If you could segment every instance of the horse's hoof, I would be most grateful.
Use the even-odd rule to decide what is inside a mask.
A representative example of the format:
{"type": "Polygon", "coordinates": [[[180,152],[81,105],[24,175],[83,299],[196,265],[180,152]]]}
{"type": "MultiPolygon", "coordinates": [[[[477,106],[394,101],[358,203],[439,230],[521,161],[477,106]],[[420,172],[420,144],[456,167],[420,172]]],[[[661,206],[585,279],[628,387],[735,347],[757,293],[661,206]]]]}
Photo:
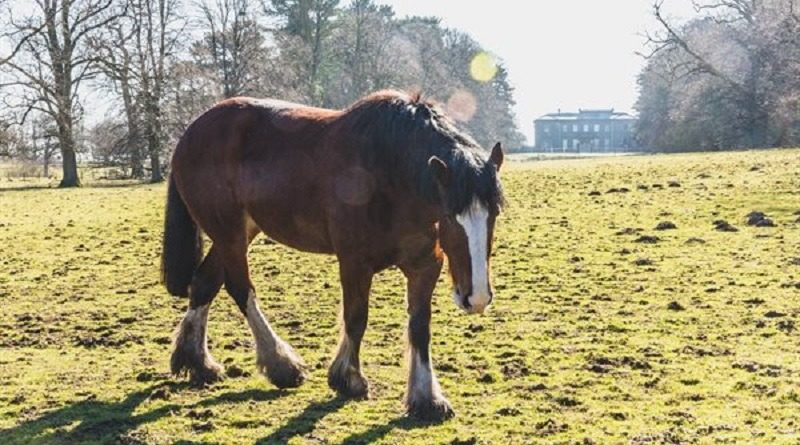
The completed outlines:
{"type": "Polygon", "coordinates": [[[369,399],[369,384],[367,379],[357,369],[352,369],[344,375],[339,375],[329,374],[328,379],[328,386],[337,393],[339,397],[350,399],[369,399]]]}
{"type": "Polygon", "coordinates": [[[440,422],[453,417],[455,414],[449,403],[445,398],[441,396],[437,398],[409,402],[407,408],[408,415],[418,420],[429,422],[440,422]]]}
{"type": "Polygon", "coordinates": [[[266,370],[266,374],[270,382],[280,389],[294,388],[302,385],[305,381],[307,377],[307,373],[302,365],[291,361],[281,362],[270,363],[266,370]]]}
{"type": "Polygon", "coordinates": [[[173,375],[179,377],[188,376],[191,382],[196,385],[201,385],[213,383],[224,379],[224,368],[209,357],[202,358],[187,354],[185,349],[180,348],[176,348],[171,357],[171,371],[173,375]]]}
{"type": "Polygon", "coordinates": [[[224,368],[218,364],[215,363],[211,364],[207,364],[207,366],[202,368],[189,370],[190,380],[193,384],[201,386],[218,382],[225,379],[224,368]]]}

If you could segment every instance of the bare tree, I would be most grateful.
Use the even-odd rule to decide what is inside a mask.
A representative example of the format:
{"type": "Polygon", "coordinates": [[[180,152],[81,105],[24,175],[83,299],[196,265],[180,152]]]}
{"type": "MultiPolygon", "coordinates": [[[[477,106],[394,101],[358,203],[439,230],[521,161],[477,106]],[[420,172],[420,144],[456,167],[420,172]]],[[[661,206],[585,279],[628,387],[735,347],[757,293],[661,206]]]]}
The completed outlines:
{"type": "Polygon", "coordinates": [[[4,36],[12,49],[9,54],[0,58],[0,65],[10,79],[2,85],[20,92],[7,101],[7,105],[22,112],[18,118],[23,123],[30,112],[37,111],[49,117],[56,125],[63,168],[61,187],[72,187],[80,185],[77,167],[76,123],[81,117],[81,102],[79,96],[81,85],[96,74],[97,59],[88,48],[87,41],[99,29],[116,20],[119,15],[106,13],[112,8],[114,0],[36,0],[31,2],[30,15],[21,18],[15,17],[12,7],[8,6],[3,27],[9,30],[4,36]]]}
{"type": "Polygon", "coordinates": [[[195,53],[201,64],[215,72],[221,85],[223,96],[227,98],[250,93],[254,89],[260,67],[267,62],[266,54],[268,51],[264,44],[265,40],[260,28],[252,14],[251,0],[215,0],[213,6],[206,0],[200,4],[204,24],[208,31],[195,48],[195,53]]]}
{"type": "MultiPolygon", "coordinates": [[[[142,109],[137,101],[139,81],[135,59],[136,49],[132,44],[135,34],[141,29],[131,17],[127,16],[109,26],[103,35],[95,39],[93,45],[98,53],[102,71],[111,82],[112,89],[119,95],[122,101],[127,129],[126,134],[122,141],[117,141],[112,145],[116,148],[122,148],[130,166],[131,178],[143,178],[145,174],[143,164],[145,143],[143,139],[142,109]]],[[[106,155],[117,150],[107,150],[102,153],[106,155]]],[[[102,156],[105,160],[109,156],[102,156]]]]}
{"type": "Polygon", "coordinates": [[[165,141],[165,136],[162,125],[163,113],[163,98],[165,91],[168,58],[177,44],[183,25],[177,25],[179,29],[172,28],[180,21],[177,0],[134,0],[133,10],[136,33],[134,38],[138,61],[140,86],[139,95],[143,110],[143,131],[147,144],[147,150],[150,158],[151,182],[163,181],[163,173],[161,165],[161,154],[165,141]]]}
{"type": "Polygon", "coordinates": [[[105,33],[96,39],[95,46],[102,55],[102,68],[107,77],[114,82],[123,102],[128,131],[125,144],[129,149],[133,176],[142,176],[143,150],[149,158],[150,182],[161,182],[164,176],[161,160],[167,138],[164,131],[165,105],[164,97],[167,92],[168,71],[187,22],[180,15],[180,5],[178,0],[127,0],[126,14],[112,26],[108,26],[105,33]]]}
{"type": "Polygon", "coordinates": [[[29,139],[31,144],[29,155],[31,160],[40,160],[42,163],[44,177],[49,177],[50,173],[50,167],[53,158],[58,151],[58,131],[48,119],[43,115],[31,121],[29,139]]]}
{"type": "MultiPolygon", "coordinates": [[[[738,115],[731,131],[743,131],[742,144],[749,147],[774,145],[784,143],[792,122],[776,119],[775,110],[796,108],[797,97],[794,93],[787,102],[787,91],[797,91],[798,44],[797,35],[800,29],[794,0],[712,0],[694,3],[699,17],[682,26],[672,22],[663,14],[663,0],[657,0],[653,6],[653,14],[660,26],[660,31],[647,36],[650,52],[645,56],[650,60],[659,60],[652,65],[668,70],[663,74],[671,76],[685,89],[688,84],[695,88],[681,92],[680,96],[687,98],[687,92],[694,91],[696,99],[675,102],[683,105],[700,104],[701,94],[705,96],[704,106],[715,103],[738,115]],[[784,127],[777,132],[783,136],[775,136],[775,125],[784,127]]],[[[653,75],[639,79],[658,81],[653,75]]]]}
{"type": "Polygon", "coordinates": [[[19,145],[23,142],[19,130],[14,128],[8,123],[0,120],[0,158],[12,158],[17,154],[19,145]]]}

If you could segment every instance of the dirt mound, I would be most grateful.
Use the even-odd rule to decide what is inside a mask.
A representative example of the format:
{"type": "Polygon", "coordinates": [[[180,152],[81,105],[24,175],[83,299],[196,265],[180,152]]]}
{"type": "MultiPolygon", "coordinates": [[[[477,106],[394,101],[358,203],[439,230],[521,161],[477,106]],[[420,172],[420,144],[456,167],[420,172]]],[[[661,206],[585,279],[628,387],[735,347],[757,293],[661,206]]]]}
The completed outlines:
{"type": "Polygon", "coordinates": [[[673,230],[677,229],[677,227],[673,222],[669,221],[661,221],[655,228],[655,230],[661,231],[668,230],[673,230]]]}
{"type": "Polygon", "coordinates": [[[703,239],[695,237],[692,237],[688,239],[685,244],[691,245],[700,244],[706,244],[706,241],[703,239]]]}
{"type": "Polygon", "coordinates": [[[749,226],[762,227],[777,227],[773,220],[769,218],[762,212],[754,211],[747,215],[747,223],[749,226]]]}
{"type": "Polygon", "coordinates": [[[655,244],[659,242],[661,240],[658,237],[649,235],[645,235],[641,236],[635,240],[636,243],[651,244],[655,244]]]}
{"type": "Polygon", "coordinates": [[[684,311],[685,307],[678,302],[676,301],[672,301],[667,305],[667,309],[674,311],[684,311]]]}
{"type": "Polygon", "coordinates": [[[713,222],[713,224],[715,226],[715,230],[722,232],[737,232],[740,230],[739,229],[724,220],[717,220],[713,222]]]}

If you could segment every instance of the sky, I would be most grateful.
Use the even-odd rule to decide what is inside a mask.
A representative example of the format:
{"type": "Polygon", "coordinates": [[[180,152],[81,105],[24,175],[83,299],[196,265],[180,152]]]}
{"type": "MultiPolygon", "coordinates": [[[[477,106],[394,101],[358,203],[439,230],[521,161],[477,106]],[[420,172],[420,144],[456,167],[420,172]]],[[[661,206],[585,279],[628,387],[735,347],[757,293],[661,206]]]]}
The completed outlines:
{"type": "MultiPolygon", "coordinates": [[[[493,53],[508,69],[510,81],[515,90],[517,124],[527,139],[527,144],[533,144],[533,120],[544,114],[559,111],[576,111],[580,108],[613,108],[618,111],[632,112],[637,95],[636,78],[646,61],[635,52],[643,50],[645,30],[658,29],[652,15],[652,0],[375,0],[393,7],[398,16],[414,15],[440,17],[446,26],[458,29],[471,35],[487,50],[493,53]]],[[[664,0],[664,10],[667,16],[682,21],[694,14],[691,0],[664,0]]],[[[86,98],[90,102],[88,120],[93,121],[102,117],[109,107],[116,106],[105,97],[108,93],[95,91],[86,98]]],[[[20,13],[31,5],[26,0],[15,3],[20,13]]]]}
{"type": "MultiPolygon", "coordinates": [[[[527,138],[529,144],[533,142],[533,120],[544,114],[559,111],[576,111],[580,108],[613,108],[619,111],[632,112],[637,95],[636,77],[644,65],[644,59],[635,53],[643,49],[645,31],[657,29],[652,14],[652,0],[494,0],[490,1],[464,0],[377,0],[393,7],[398,16],[413,15],[440,17],[445,25],[468,33],[503,62],[509,71],[510,81],[515,88],[516,112],[519,128],[527,138]]],[[[664,8],[667,15],[679,19],[691,16],[693,11],[691,0],[665,0],[664,8]]]]}

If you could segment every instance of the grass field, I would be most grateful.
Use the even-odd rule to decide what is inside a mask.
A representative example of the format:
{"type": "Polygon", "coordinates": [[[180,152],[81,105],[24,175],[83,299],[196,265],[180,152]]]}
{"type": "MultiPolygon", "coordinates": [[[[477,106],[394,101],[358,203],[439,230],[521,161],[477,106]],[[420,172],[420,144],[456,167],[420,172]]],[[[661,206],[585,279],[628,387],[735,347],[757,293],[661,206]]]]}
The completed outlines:
{"type": "Polygon", "coordinates": [[[403,416],[405,307],[400,272],[381,273],[373,287],[369,327],[362,351],[365,373],[371,382],[372,399],[351,403],[336,399],[326,385],[326,369],[337,340],[339,285],[333,258],[296,253],[259,237],[250,249],[252,272],[266,315],[312,368],[309,381],[298,390],[276,390],[256,372],[252,339],[243,318],[225,293],[215,300],[209,333],[215,357],[227,366],[229,378],[208,388],[193,388],[167,374],[171,335],[188,302],[168,296],[158,281],[164,186],[99,184],[76,190],[0,188],[0,444],[184,444],[215,443],[554,444],[800,443],[800,150],[555,161],[512,165],[503,172],[509,203],[498,224],[493,268],[496,302],[483,317],[467,317],[452,303],[445,275],[435,293],[432,352],[442,387],[457,413],[454,419],[438,424],[419,423],[403,416]],[[751,227],[746,220],[751,211],[763,211],[776,227],[751,227]],[[655,230],[663,222],[672,222],[677,229],[655,230]]]}

